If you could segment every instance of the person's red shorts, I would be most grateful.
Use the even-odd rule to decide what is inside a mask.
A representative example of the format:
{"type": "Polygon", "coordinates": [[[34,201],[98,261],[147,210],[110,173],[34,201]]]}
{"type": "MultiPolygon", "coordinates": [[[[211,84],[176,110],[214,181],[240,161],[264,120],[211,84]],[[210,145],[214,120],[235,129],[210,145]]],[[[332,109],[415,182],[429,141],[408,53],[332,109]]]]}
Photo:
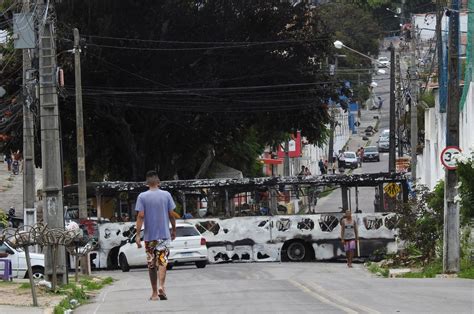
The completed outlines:
{"type": "Polygon", "coordinates": [[[169,240],[154,240],[152,241],[145,241],[145,249],[147,257],[147,264],[149,269],[156,268],[162,266],[166,267],[168,263],[169,249],[168,250],[169,240]]]}
{"type": "Polygon", "coordinates": [[[345,240],[344,243],[344,249],[346,252],[350,251],[354,251],[356,248],[356,241],[354,240],[345,240]]]}

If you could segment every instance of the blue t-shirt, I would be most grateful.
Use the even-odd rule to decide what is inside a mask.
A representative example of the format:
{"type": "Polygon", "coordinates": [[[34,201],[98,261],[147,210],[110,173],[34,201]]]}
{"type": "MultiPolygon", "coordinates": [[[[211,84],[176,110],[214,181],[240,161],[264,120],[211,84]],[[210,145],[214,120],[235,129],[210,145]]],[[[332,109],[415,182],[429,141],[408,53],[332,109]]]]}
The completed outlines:
{"type": "Polygon", "coordinates": [[[161,240],[170,239],[169,220],[169,213],[176,207],[173,198],[169,192],[158,189],[156,190],[150,190],[143,192],[138,196],[135,209],[137,212],[144,211],[144,241],[161,240]]]}

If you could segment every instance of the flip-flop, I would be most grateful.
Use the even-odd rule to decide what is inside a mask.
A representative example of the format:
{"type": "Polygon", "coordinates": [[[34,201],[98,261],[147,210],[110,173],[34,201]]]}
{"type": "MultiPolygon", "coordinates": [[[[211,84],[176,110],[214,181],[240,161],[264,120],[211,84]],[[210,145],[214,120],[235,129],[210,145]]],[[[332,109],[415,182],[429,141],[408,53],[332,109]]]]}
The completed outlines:
{"type": "Polygon", "coordinates": [[[160,300],[167,300],[167,296],[166,295],[162,289],[159,289],[159,293],[158,296],[160,300]]]}
{"type": "Polygon", "coordinates": [[[153,298],[155,297],[151,297],[150,296],[149,301],[157,301],[162,299],[158,296],[158,297],[153,298]]]}

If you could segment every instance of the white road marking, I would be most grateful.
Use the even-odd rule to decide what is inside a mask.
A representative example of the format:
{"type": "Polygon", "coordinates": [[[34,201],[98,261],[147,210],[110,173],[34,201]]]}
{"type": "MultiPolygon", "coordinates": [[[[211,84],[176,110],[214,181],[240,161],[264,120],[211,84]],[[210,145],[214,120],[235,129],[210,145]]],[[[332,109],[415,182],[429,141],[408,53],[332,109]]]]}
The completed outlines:
{"type": "Polygon", "coordinates": [[[332,293],[320,286],[314,283],[305,283],[308,285],[317,292],[323,294],[339,303],[343,304],[352,308],[355,308],[361,311],[365,312],[369,314],[381,314],[381,313],[375,310],[370,308],[350,301],[336,294],[332,293]]]}
{"type": "Polygon", "coordinates": [[[302,291],[314,297],[320,301],[326,304],[337,308],[345,312],[346,313],[354,314],[358,314],[358,312],[351,309],[342,305],[336,303],[316,293],[310,289],[303,285],[291,279],[290,278],[289,282],[296,287],[302,291]]]}

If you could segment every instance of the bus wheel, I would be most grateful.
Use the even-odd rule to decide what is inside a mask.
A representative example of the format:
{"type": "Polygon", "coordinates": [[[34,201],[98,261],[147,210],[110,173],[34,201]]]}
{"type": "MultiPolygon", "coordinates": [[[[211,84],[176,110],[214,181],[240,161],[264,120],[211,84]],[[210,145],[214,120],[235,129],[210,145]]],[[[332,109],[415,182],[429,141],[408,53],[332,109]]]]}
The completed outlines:
{"type": "Polygon", "coordinates": [[[285,260],[292,262],[301,262],[306,260],[309,252],[304,242],[302,241],[292,241],[286,246],[286,250],[284,250],[285,256],[285,260]]]}

